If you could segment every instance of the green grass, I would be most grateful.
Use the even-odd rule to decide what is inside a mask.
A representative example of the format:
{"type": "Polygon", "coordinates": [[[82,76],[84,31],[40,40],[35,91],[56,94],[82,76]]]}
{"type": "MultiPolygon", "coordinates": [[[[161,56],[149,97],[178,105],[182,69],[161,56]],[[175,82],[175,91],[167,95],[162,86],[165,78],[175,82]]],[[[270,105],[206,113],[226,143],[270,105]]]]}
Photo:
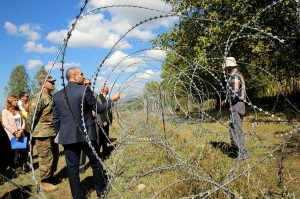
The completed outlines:
{"type": "MultiPolygon", "coordinates": [[[[295,135],[286,140],[290,135],[291,127],[283,123],[277,123],[253,122],[255,118],[254,114],[249,114],[244,119],[243,127],[246,134],[246,142],[249,155],[248,161],[240,162],[227,156],[225,153],[230,142],[227,126],[228,122],[226,111],[222,115],[217,117],[219,122],[214,122],[210,120],[194,122],[189,121],[178,123],[169,122],[166,115],[164,128],[160,116],[131,115],[127,113],[116,119],[111,130],[111,136],[119,138],[112,153],[112,157],[104,162],[107,167],[106,173],[111,184],[108,198],[150,198],[169,199],[187,197],[193,195],[197,198],[202,198],[206,196],[210,198],[231,198],[232,194],[246,198],[300,198],[299,186],[300,180],[299,135],[295,135]],[[267,156],[276,149],[284,142],[282,150],[275,151],[271,156],[267,156]],[[222,144],[215,147],[209,142],[217,142],[222,144]],[[282,179],[282,186],[278,185],[282,179]]],[[[61,155],[57,175],[64,180],[59,186],[59,191],[44,194],[49,198],[71,198],[67,177],[64,156],[61,155]]],[[[88,198],[97,198],[93,187],[91,167],[84,174],[80,174],[84,194],[91,193],[88,198]]],[[[0,199],[8,192],[12,198],[21,198],[21,193],[17,188],[6,181],[0,188],[0,199]]],[[[14,181],[37,195],[30,174],[22,175],[14,181]]],[[[258,119],[264,120],[265,115],[258,115],[258,119]]],[[[35,154],[34,162],[38,161],[35,154]]],[[[9,171],[4,174],[9,176],[9,171]]]]}

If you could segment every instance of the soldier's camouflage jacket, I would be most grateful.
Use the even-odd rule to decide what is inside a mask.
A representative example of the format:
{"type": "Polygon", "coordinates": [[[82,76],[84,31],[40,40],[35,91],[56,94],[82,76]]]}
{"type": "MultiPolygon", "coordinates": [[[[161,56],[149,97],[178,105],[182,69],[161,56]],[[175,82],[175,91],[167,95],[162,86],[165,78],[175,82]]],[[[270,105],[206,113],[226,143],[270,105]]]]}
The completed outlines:
{"type": "Polygon", "coordinates": [[[30,103],[30,107],[28,115],[26,121],[26,125],[29,125],[29,128],[31,128],[31,122],[34,122],[33,130],[32,135],[34,137],[47,137],[56,136],[56,134],[54,130],[53,121],[53,110],[52,112],[53,107],[52,106],[53,102],[52,95],[47,93],[43,92],[41,97],[39,103],[37,103],[39,96],[40,93],[37,93],[32,99],[30,103]],[[32,120],[36,106],[37,106],[36,114],[35,115],[34,120],[32,120]]]}

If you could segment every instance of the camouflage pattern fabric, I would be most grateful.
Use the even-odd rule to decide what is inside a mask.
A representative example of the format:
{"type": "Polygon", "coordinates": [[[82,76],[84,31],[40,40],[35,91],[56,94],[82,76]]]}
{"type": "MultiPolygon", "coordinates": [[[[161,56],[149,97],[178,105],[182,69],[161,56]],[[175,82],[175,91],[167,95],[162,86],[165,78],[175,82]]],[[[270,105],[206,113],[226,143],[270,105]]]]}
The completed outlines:
{"type": "Polygon", "coordinates": [[[35,95],[31,101],[30,109],[28,115],[27,114],[26,125],[31,128],[31,122],[34,122],[33,130],[32,135],[34,137],[47,137],[56,136],[54,129],[52,119],[53,121],[53,115],[52,106],[53,102],[52,95],[44,92],[42,92],[42,95],[40,100],[38,104],[37,102],[39,97],[39,93],[35,95]],[[36,114],[34,119],[33,115],[36,107],[37,105],[37,109],[36,114]]]}
{"type": "Polygon", "coordinates": [[[40,180],[45,180],[54,175],[52,174],[57,170],[57,166],[59,157],[59,148],[57,143],[54,143],[54,138],[56,137],[50,137],[46,138],[36,138],[37,154],[38,152],[39,160],[40,180]]]}

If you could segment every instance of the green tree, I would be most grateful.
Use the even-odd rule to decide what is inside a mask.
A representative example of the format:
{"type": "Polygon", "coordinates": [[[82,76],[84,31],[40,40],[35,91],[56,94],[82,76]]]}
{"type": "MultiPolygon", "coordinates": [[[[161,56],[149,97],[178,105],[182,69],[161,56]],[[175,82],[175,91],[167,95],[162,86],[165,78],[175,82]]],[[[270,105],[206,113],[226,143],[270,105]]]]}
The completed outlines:
{"type": "Polygon", "coordinates": [[[18,96],[20,92],[24,91],[28,93],[31,93],[30,82],[30,78],[26,70],[24,65],[18,65],[12,70],[8,84],[4,87],[4,93],[5,97],[8,97],[10,95],[14,95],[18,96]]]}
{"type": "Polygon", "coordinates": [[[239,68],[246,78],[246,82],[253,88],[248,91],[257,96],[272,95],[277,94],[276,81],[286,84],[290,79],[298,77],[300,71],[299,58],[299,43],[295,0],[289,0],[282,1],[264,0],[257,1],[249,0],[205,0],[201,1],[195,0],[162,0],[171,4],[174,12],[181,14],[178,24],[173,27],[171,31],[159,35],[153,42],[154,45],[165,48],[170,50],[163,64],[161,76],[163,79],[163,83],[167,85],[176,92],[182,92],[186,93],[191,92],[192,96],[202,99],[201,93],[196,93],[203,89],[214,90],[211,88],[219,88],[220,80],[224,83],[224,73],[220,70],[225,56],[234,56],[238,61],[246,63],[239,68]]]}
{"type": "Polygon", "coordinates": [[[41,66],[41,67],[36,73],[34,76],[34,79],[32,81],[32,91],[31,96],[32,96],[41,90],[40,80],[39,77],[43,75],[45,76],[47,75],[47,71],[46,71],[44,66],[41,66]]]}
{"type": "MultiPolygon", "coordinates": [[[[34,76],[34,79],[32,81],[32,94],[31,92],[32,96],[33,96],[41,90],[40,80],[40,76],[47,76],[48,72],[46,70],[44,66],[41,66],[41,67],[36,73],[34,76]]],[[[56,87],[53,92],[52,90],[52,94],[58,91],[57,90],[56,87]]]]}

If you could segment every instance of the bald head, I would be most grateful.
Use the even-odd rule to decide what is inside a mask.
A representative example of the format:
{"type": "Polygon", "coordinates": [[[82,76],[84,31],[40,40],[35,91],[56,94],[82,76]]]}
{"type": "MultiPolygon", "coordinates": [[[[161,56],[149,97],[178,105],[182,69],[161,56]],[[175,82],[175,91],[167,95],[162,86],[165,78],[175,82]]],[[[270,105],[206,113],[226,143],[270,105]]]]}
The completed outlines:
{"type": "Polygon", "coordinates": [[[74,74],[76,69],[79,69],[77,68],[69,68],[66,72],[66,78],[68,81],[68,83],[70,79],[71,81],[73,77],[73,73],[74,74]]]}
{"type": "Polygon", "coordinates": [[[76,68],[69,68],[66,72],[66,78],[68,82],[74,82],[78,84],[83,84],[84,78],[83,74],[80,68],[74,67],[76,68]]]}

